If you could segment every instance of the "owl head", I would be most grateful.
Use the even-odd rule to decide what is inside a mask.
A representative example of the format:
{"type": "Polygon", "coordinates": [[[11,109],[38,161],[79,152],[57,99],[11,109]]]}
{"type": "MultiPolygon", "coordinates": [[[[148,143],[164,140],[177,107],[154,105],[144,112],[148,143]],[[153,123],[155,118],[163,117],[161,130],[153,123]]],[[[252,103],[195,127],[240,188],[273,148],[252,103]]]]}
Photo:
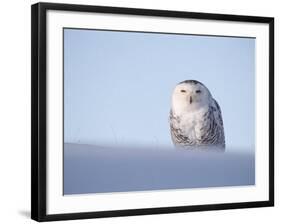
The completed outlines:
{"type": "Polygon", "coordinates": [[[186,80],[177,84],[175,88],[174,89],[172,96],[172,104],[173,110],[179,110],[177,111],[183,110],[184,112],[196,110],[200,109],[201,107],[208,106],[211,101],[212,97],[210,92],[205,85],[198,81],[194,80],[186,80]]]}

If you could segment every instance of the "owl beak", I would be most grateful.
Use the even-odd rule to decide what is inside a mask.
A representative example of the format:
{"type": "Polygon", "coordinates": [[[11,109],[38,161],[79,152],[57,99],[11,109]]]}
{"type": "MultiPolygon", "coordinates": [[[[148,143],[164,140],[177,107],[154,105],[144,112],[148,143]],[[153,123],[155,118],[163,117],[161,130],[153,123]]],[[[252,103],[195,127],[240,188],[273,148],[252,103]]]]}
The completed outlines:
{"type": "Polygon", "coordinates": [[[192,104],[193,100],[191,95],[189,100],[190,104],[192,104]]]}

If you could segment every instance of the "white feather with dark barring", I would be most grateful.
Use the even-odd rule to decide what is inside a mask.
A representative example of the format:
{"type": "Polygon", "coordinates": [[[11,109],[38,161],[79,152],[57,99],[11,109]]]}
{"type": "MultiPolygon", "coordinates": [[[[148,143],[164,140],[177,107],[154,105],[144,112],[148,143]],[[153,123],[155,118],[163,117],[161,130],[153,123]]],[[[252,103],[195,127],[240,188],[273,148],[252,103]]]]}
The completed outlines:
{"type": "Polygon", "coordinates": [[[175,88],[172,95],[172,100],[170,114],[170,127],[172,140],[175,146],[180,147],[194,149],[203,148],[210,149],[219,149],[224,151],[225,147],[225,139],[222,115],[220,107],[216,100],[214,99],[206,86],[200,82],[195,80],[187,80],[179,83],[175,88]]]}

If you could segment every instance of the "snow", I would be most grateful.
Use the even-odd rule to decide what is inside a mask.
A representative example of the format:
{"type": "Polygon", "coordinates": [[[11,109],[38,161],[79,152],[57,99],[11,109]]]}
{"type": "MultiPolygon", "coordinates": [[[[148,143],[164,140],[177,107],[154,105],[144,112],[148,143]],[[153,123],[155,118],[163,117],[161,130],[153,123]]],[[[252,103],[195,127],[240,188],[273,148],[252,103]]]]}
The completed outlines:
{"type": "Polygon", "coordinates": [[[177,149],[173,148],[169,149],[151,148],[109,148],[90,145],[64,143],[64,194],[104,193],[115,192],[142,191],[172,189],[195,188],[220,187],[230,186],[255,185],[255,159],[254,154],[241,152],[233,153],[227,151],[234,151],[226,149],[226,153],[177,149]]]}

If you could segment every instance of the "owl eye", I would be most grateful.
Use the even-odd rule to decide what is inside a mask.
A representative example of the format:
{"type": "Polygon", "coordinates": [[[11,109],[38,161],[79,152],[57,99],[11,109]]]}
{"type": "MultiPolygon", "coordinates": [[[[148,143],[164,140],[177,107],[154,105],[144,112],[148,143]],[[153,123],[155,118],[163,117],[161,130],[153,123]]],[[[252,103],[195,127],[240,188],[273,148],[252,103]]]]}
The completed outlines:
{"type": "Polygon", "coordinates": [[[196,90],[196,93],[201,93],[201,90],[196,90]]]}
{"type": "Polygon", "coordinates": [[[181,90],[181,92],[185,93],[187,91],[185,90],[181,90]]]}

